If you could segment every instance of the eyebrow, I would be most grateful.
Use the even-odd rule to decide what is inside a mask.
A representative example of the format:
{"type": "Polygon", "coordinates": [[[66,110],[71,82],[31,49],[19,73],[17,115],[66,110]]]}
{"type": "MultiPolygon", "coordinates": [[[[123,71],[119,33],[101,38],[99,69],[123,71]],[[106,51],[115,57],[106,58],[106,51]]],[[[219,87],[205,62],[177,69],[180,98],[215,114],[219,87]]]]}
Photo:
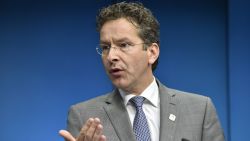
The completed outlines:
{"type": "MultiPolygon", "coordinates": [[[[115,44],[116,43],[123,42],[132,42],[129,38],[125,37],[118,39],[114,39],[115,44]]],[[[104,41],[100,40],[100,43],[103,44],[108,44],[111,42],[107,41],[104,41]]]]}
{"type": "Polygon", "coordinates": [[[119,39],[114,42],[122,42],[127,41],[131,42],[131,40],[129,38],[126,37],[119,39]]]}

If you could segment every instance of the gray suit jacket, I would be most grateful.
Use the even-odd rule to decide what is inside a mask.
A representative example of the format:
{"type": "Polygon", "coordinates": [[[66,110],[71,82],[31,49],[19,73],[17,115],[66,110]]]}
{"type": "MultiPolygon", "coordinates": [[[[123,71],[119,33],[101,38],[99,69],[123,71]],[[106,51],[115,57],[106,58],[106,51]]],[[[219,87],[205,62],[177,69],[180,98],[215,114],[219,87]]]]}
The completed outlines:
{"type": "MultiPolygon", "coordinates": [[[[160,101],[160,141],[224,141],[223,131],[221,127],[214,107],[211,101],[208,97],[193,94],[171,89],[166,87],[158,81],[157,82],[159,87],[160,101]],[[175,115],[176,119],[174,121],[169,118],[170,114],[175,115]]],[[[67,128],[74,136],[78,136],[80,130],[83,124],[91,117],[99,117],[104,128],[104,134],[107,138],[107,141],[136,141],[126,108],[125,108],[122,97],[120,95],[117,89],[112,92],[107,94],[72,106],[69,112],[67,124],[67,128]]]]}

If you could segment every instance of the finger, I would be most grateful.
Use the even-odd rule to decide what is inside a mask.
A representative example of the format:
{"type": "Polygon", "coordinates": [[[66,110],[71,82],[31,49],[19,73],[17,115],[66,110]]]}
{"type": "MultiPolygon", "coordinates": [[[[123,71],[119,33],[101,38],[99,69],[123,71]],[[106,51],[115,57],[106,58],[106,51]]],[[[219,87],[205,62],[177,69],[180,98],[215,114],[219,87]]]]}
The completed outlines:
{"type": "Polygon", "coordinates": [[[94,119],[93,118],[89,118],[85,124],[83,126],[80,132],[80,134],[77,139],[77,141],[83,141],[87,133],[87,132],[91,125],[94,121],[94,119]]]}
{"type": "Polygon", "coordinates": [[[93,136],[94,141],[95,140],[99,140],[99,139],[101,136],[103,132],[103,126],[100,124],[97,125],[94,135],[93,136]]]}
{"type": "Polygon", "coordinates": [[[75,139],[68,131],[64,130],[60,130],[59,133],[66,141],[75,141],[75,139]]]}
{"type": "Polygon", "coordinates": [[[86,135],[85,136],[87,140],[92,140],[93,137],[95,133],[95,131],[97,127],[97,125],[101,124],[100,123],[100,119],[99,118],[95,118],[94,120],[87,131],[86,135]]]}
{"type": "Polygon", "coordinates": [[[102,135],[101,134],[99,141],[106,141],[106,136],[102,135]]]}
{"type": "Polygon", "coordinates": [[[86,134],[86,133],[94,121],[94,119],[93,118],[89,118],[82,128],[80,132],[81,133],[86,134]]]}

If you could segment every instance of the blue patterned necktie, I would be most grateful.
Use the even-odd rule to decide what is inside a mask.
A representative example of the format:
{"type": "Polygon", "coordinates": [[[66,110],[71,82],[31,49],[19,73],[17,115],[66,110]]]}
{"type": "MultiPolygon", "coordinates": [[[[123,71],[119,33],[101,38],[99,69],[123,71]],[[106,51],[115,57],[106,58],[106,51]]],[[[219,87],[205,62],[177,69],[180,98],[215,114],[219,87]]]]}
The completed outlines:
{"type": "Polygon", "coordinates": [[[143,111],[142,106],[145,99],[144,97],[140,96],[136,96],[130,99],[131,103],[132,102],[136,109],[136,113],[133,124],[133,128],[136,138],[137,141],[151,141],[150,134],[150,132],[146,117],[144,112],[143,111]]]}

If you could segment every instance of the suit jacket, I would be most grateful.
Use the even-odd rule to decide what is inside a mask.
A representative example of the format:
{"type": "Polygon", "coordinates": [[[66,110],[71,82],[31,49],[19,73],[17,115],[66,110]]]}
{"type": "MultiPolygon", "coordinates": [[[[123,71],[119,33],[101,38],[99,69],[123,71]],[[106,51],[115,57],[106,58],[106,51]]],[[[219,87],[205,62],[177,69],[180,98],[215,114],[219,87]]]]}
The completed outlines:
{"type": "MultiPolygon", "coordinates": [[[[210,98],[203,96],[180,91],[172,89],[166,87],[157,80],[158,88],[159,86],[160,104],[160,141],[224,141],[223,131],[221,127],[217,116],[216,111],[210,98]],[[175,119],[170,118],[170,115],[174,115],[175,119]]],[[[104,134],[107,138],[107,141],[136,141],[131,123],[130,122],[129,117],[122,98],[117,89],[114,90],[114,91],[105,95],[74,105],[70,108],[67,123],[67,129],[73,136],[77,137],[81,128],[87,120],[91,117],[96,117],[100,118],[102,124],[104,129],[104,134]]]]}

